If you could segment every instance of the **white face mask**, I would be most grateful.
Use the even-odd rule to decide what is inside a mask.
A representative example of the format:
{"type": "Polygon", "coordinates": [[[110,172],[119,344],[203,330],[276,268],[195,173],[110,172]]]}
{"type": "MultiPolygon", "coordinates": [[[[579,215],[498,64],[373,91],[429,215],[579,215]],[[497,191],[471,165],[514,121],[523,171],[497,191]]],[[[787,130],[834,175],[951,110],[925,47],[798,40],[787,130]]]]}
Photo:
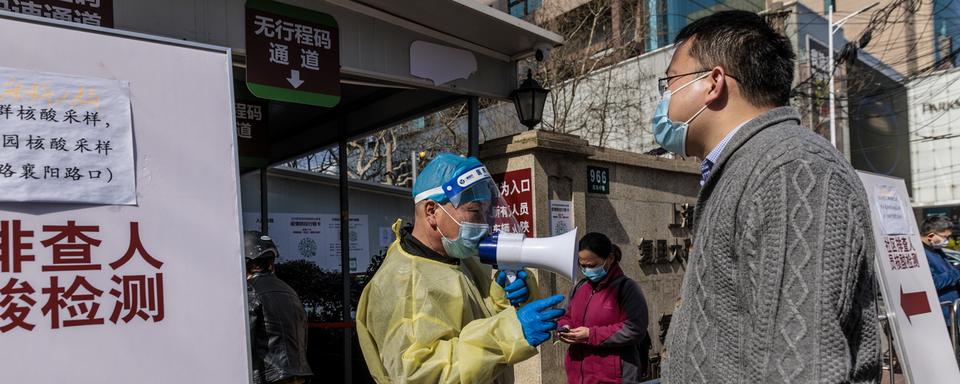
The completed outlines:
{"type": "Polygon", "coordinates": [[[686,138],[689,124],[707,108],[705,104],[695,114],[685,121],[679,122],[671,120],[668,116],[670,102],[672,95],[682,90],[695,82],[707,77],[710,73],[708,72],[681,86],[674,91],[668,90],[664,91],[662,98],[655,111],[651,122],[655,140],[664,149],[675,154],[686,157],[686,138]]]}
{"type": "Polygon", "coordinates": [[[438,225],[436,229],[441,236],[442,245],[448,256],[460,259],[465,259],[477,255],[479,247],[479,242],[489,234],[489,226],[485,224],[461,222],[454,218],[442,205],[438,205],[448,217],[460,226],[458,237],[455,239],[448,239],[440,230],[438,225]]]}
{"type": "Polygon", "coordinates": [[[948,240],[936,234],[933,234],[934,236],[930,241],[929,247],[936,249],[941,249],[948,245],[948,240]],[[936,239],[940,239],[939,241],[936,239]]]}

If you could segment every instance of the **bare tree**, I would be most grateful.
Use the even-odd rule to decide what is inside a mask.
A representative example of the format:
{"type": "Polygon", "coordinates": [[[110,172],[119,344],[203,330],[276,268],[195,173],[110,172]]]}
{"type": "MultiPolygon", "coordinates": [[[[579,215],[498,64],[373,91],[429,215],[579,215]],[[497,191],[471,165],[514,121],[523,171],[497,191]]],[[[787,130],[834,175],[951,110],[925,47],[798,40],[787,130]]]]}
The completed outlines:
{"type": "MultiPolygon", "coordinates": [[[[444,110],[410,121],[372,133],[364,137],[347,142],[347,160],[348,177],[359,180],[369,181],[398,186],[412,186],[414,168],[412,161],[422,162],[432,157],[439,152],[460,152],[466,132],[460,127],[467,110],[465,104],[461,103],[444,110]]],[[[289,167],[308,170],[316,173],[336,174],[338,169],[338,150],[333,148],[305,156],[284,165],[289,167]]]]}
{"type": "Polygon", "coordinates": [[[531,61],[521,65],[521,74],[525,75],[524,66],[534,70],[535,76],[545,87],[551,89],[540,129],[551,131],[576,134],[587,139],[594,145],[607,146],[614,144],[622,149],[642,149],[628,147],[621,138],[638,139],[647,125],[643,101],[645,92],[653,92],[654,82],[643,83],[648,77],[646,71],[638,65],[631,66],[626,62],[645,51],[646,23],[641,21],[645,12],[644,3],[633,0],[592,0],[570,10],[549,8],[563,6],[562,2],[543,3],[545,8],[536,23],[565,37],[565,44],[554,49],[547,60],[539,64],[531,61]],[[610,141],[617,137],[616,144],[610,141]]]}
{"type": "Polygon", "coordinates": [[[328,174],[336,172],[336,163],[332,161],[332,150],[325,150],[319,152],[307,155],[297,159],[286,162],[284,166],[291,168],[302,169],[307,170],[312,172],[328,174]]]}

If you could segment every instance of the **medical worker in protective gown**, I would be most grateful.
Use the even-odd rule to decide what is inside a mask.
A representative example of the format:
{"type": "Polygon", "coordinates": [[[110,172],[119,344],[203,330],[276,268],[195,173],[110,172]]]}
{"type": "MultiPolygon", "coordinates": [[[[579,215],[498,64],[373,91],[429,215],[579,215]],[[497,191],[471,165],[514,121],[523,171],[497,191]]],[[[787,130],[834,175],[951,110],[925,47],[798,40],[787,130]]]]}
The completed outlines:
{"type": "Polygon", "coordinates": [[[480,264],[476,256],[480,239],[490,235],[498,206],[504,206],[496,184],[485,167],[476,159],[441,153],[425,167],[418,177],[413,189],[416,213],[414,226],[402,228],[399,220],[393,228],[397,238],[390,247],[383,263],[361,294],[356,317],[358,336],[364,357],[373,378],[379,383],[484,383],[513,381],[511,366],[537,354],[536,346],[549,339],[551,330],[556,328],[555,319],[563,314],[563,309],[552,308],[563,300],[562,294],[536,300],[536,282],[532,274],[520,270],[515,281],[509,282],[502,270],[493,279],[491,268],[480,264]]]}

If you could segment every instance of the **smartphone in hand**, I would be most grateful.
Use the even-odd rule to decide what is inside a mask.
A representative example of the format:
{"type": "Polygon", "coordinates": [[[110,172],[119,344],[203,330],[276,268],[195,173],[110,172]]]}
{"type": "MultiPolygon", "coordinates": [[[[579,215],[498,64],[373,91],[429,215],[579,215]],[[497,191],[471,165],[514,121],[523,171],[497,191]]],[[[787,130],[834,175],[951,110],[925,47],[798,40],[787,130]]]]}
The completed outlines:
{"type": "Polygon", "coordinates": [[[569,333],[570,329],[566,326],[562,326],[556,329],[556,333],[554,335],[554,342],[553,344],[555,345],[560,342],[560,340],[559,335],[563,333],[569,333]]]}

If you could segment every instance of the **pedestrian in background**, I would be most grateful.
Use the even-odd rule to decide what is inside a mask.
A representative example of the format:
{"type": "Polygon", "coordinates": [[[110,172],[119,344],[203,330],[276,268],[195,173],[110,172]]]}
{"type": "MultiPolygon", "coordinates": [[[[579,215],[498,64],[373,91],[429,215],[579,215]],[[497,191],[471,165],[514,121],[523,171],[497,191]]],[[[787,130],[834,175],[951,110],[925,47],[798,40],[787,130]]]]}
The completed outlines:
{"type": "Polygon", "coordinates": [[[619,263],[621,256],[619,250],[603,233],[588,233],[579,242],[578,253],[579,265],[584,276],[571,291],[567,313],[558,320],[560,341],[570,344],[565,361],[568,383],[638,383],[642,378],[641,367],[648,349],[640,347],[647,338],[647,307],[642,291],[636,282],[624,275],[619,263]]]}
{"type": "Polygon", "coordinates": [[[287,284],[274,275],[274,263],[279,254],[276,246],[271,238],[256,231],[248,231],[244,233],[251,351],[253,367],[253,383],[290,384],[303,384],[312,374],[307,359],[307,334],[306,313],[297,293],[287,284]]]}
{"type": "MultiPolygon", "coordinates": [[[[946,217],[937,215],[926,218],[921,225],[921,239],[933,281],[939,297],[939,302],[952,302],[960,297],[960,270],[950,264],[943,249],[947,244],[953,233],[954,224],[946,217]]],[[[949,326],[949,307],[942,307],[943,315],[949,326]]]]}

